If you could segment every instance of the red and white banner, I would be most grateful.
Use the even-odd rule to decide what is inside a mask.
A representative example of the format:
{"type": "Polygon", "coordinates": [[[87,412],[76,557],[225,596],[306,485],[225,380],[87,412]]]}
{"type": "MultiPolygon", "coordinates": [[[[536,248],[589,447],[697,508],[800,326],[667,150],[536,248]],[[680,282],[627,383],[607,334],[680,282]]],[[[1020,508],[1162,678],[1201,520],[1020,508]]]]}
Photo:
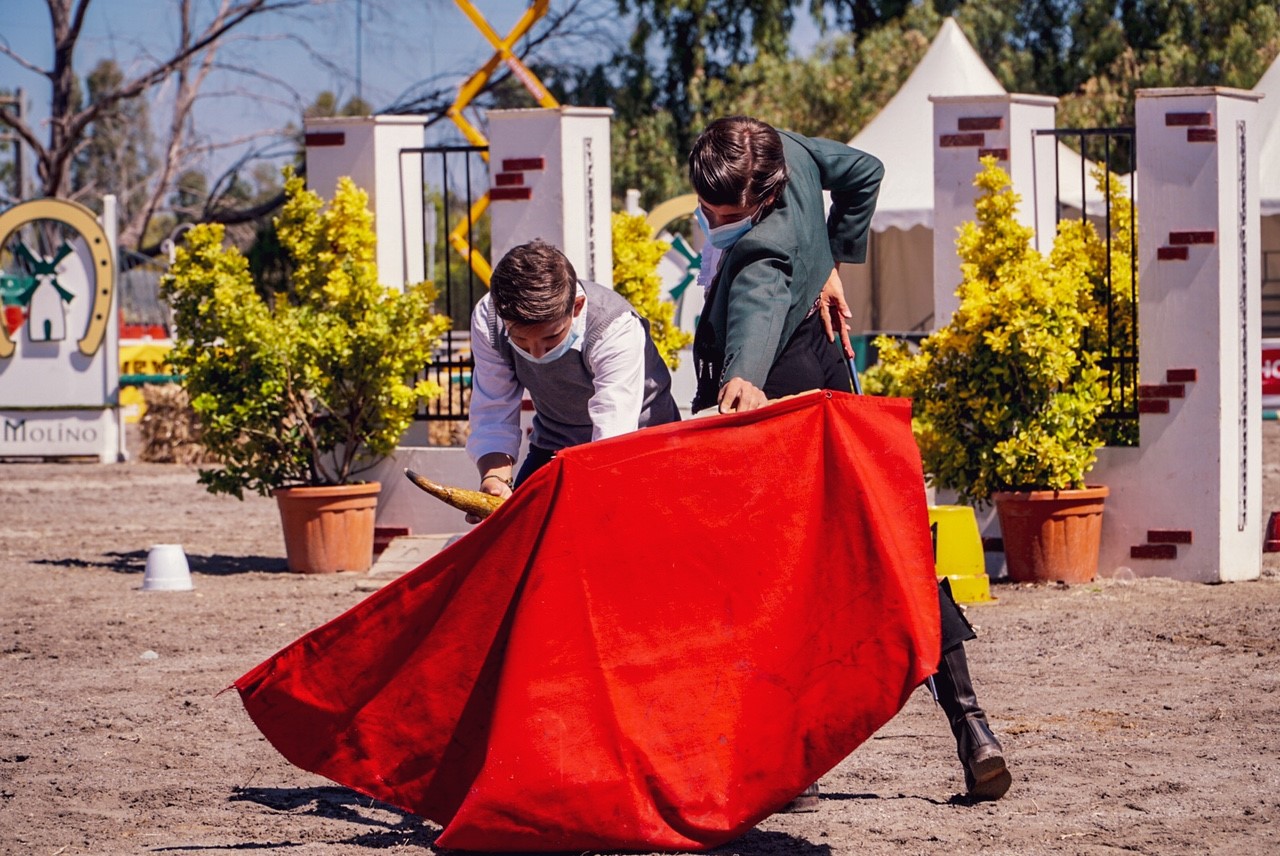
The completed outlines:
{"type": "Polygon", "coordinates": [[[1263,408],[1280,409],[1280,339],[1264,339],[1262,341],[1262,384],[1261,389],[1263,408]]]}

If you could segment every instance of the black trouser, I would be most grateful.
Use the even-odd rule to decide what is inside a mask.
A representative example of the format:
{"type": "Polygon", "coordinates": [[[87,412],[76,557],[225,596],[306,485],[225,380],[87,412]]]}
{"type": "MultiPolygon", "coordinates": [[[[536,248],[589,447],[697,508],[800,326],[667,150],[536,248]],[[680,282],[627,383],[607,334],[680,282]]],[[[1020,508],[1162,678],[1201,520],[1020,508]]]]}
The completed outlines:
{"type": "Polygon", "coordinates": [[[551,461],[556,451],[535,446],[531,444],[528,449],[524,460],[512,487],[518,487],[523,483],[537,470],[551,461]]]}
{"type": "Polygon", "coordinates": [[[941,625],[941,651],[943,655],[961,646],[965,642],[976,638],[976,634],[956,603],[951,592],[949,580],[945,577],[938,579],[939,604],[941,625]]]}
{"type": "Polygon", "coordinates": [[[815,312],[802,322],[770,369],[763,390],[767,397],[771,399],[815,389],[826,389],[847,392],[852,390],[850,368],[844,356],[842,344],[838,337],[835,342],[828,341],[819,313],[815,312]]]}

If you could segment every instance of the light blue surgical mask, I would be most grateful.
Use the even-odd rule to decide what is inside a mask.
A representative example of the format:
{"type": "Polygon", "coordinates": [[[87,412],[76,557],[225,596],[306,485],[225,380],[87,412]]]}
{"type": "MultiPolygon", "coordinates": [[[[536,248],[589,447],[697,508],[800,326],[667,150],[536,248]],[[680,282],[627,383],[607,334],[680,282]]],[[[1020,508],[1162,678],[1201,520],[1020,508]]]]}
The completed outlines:
{"type": "Polygon", "coordinates": [[[748,217],[713,228],[711,228],[700,205],[695,210],[695,217],[707,238],[712,245],[722,250],[728,250],[744,235],[754,226],[754,217],[748,217]]]}
{"type": "Polygon", "coordinates": [[[561,343],[540,357],[536,357],[518,346],[513,341],[509,342],[514,351],[524,359],[534,364],[545,364],[555,361],[565,354],[581,337],[576,329],[571,329],[569,333],[561,343]]]}

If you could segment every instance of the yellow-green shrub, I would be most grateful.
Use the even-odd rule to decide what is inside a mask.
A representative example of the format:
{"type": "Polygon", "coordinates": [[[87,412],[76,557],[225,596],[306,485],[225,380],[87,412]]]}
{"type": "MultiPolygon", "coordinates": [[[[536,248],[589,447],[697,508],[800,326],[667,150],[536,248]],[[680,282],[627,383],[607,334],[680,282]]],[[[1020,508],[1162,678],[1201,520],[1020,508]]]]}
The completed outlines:
{"type": "Polygon", "coordinates": [[[659,352],[671,369],[678,367],[680,350],[692,340],[692,334],[681,330],[674,323],[674,303],[661,299],[661,279],[657,272],[659,262],[670,247],[667,243],[653,238],[645,217],[618,212],[612,216],[613,269],[614,290],[626,298],[649,323],[651,336],[659,352]]]}
{"type": "Polygon", "coordinates": [[[285,206],[276,221],[279,237],[292,262],[292,273],[284,288],[264,299],[254,287],[246,260],[236,248],[224,245],[222,225],[200,225],[189,231],[161,288],[175,315],[175,344],[169,362],[182,377],[201,427],[201,442],[223,465],[200,472],[200,481],[212,492],[242,496],[246,488],[264,495],[276,487],[347,483],[376,460],[391,452],[409,425],[419,403],[440,393],[436,384],[412,379],[429,362],[433,345],[449,321],[433,312],[434,289],[425,283],[406,287],[403,293],[379,285],[374,258],[375,239],[366,194],[344,177],[329,207],[287,169],[285,206]]]}
{"type": "Polygon", "coordinates": [[[1107,312],[1097,291],[1106,249],[1089,223],[1063,223],[1048,259],[1031,246],[1032,231],[1014,219],[1019,199],[1009,188],[1009,175],[987,157],[974,183],[982,191],[976,205],[976,221],[963,225],[957,243],[961,262],[960,306],[948,324],[922,341],[917,351],[884,336],[877,340],[881,362],[868,376],[867,390],[913,398],[914,427],[928,476],[934,485],[955,490],[962,500],[984,505],[996,491],[1081,488],[1105,438],[1098,418],[1109,402],[1095,334],[1090,341],[1085,332],[1097,328],[1107,312]]]}

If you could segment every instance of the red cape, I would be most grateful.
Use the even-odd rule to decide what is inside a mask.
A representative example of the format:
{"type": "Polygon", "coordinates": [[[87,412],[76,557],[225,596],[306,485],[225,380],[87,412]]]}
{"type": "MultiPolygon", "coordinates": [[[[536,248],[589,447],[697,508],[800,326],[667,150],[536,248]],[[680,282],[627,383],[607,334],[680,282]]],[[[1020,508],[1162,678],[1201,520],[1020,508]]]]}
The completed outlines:
{"type": "Polygon", "coordinates": [[[921,468],[906,401],[816,392],[748,413],[687,421],[565,450],[466,537],[330,622],[300,638],[235,682],[248,713],[270,742],[293,764],[442,824],[441,847],[494,851],[703,849],[738,837],[825,773],[896,713],[940,658],[937,595],[921,468]]]}

